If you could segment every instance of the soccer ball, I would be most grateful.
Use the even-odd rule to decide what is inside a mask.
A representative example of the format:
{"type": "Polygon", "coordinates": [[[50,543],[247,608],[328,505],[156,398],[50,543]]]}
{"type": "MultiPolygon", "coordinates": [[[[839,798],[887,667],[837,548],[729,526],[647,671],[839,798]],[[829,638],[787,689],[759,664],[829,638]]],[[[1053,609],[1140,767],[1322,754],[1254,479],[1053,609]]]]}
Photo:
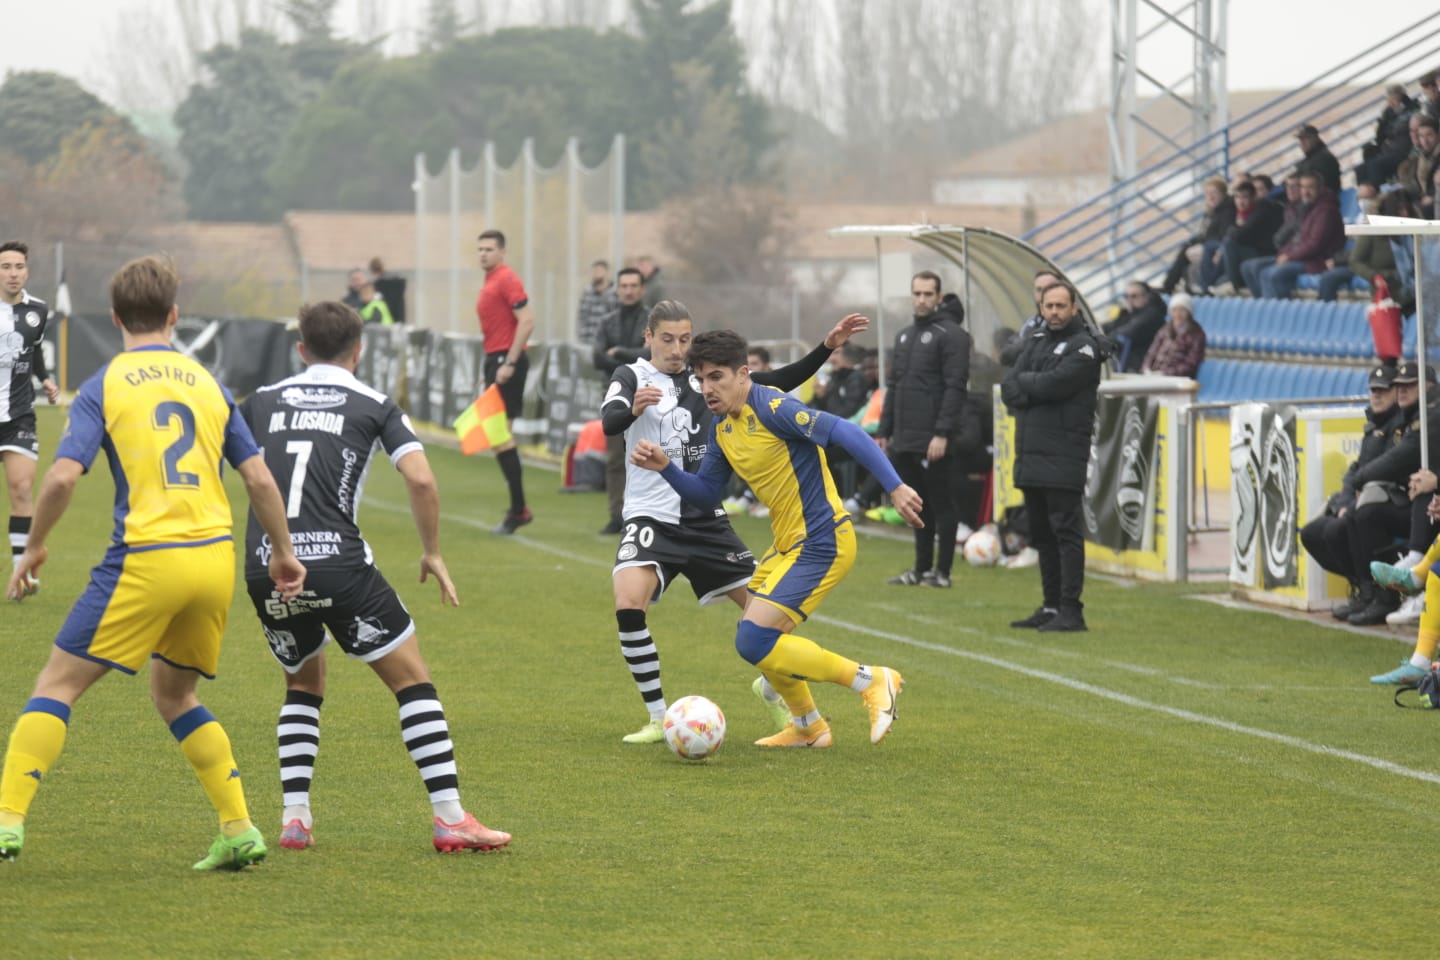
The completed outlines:
{"type": "Polygon", "coordinates": [[[715,703],[704,697],[692,695],[680,698],[670,705],[664,716],[663,727],[666,743],[675,754],[686,760],[701,760],[717,752],[723,744],[726,728],[726,722],[723,713],[715,703]]]}
{"type": "Polygon", "coordinates": [[[997,564],[1002,553],[1002,547],[999,539],[992,531],[981,529],[972,534],[966,541],[963,548],[963,552],[967,562],[973,566],[993,566],[997,564]]]}

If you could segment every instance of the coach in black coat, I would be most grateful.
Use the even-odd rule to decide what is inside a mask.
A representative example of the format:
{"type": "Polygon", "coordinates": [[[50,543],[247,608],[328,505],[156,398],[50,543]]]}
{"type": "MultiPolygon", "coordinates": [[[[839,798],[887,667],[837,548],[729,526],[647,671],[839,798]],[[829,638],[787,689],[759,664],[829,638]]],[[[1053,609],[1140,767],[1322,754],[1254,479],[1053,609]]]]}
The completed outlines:
{"type": "Polygon", "coordinates": [[[940,277],[928,270],[912,277],[913,322],[896,336],[887,381],[887,389],[876,435],[903,481],[920,492],[925,502],[921,514],[923,526],[914,530],[915,566],[889,581],[901,585],[949,586],[959,517],[955,497],[955,439],[962,426],[962,415],[966,404],[972,338],[961,326],[964,320],[963,306],[952,294],[941,300],[940,277]]]}
{"type": "Polygon", "coordinates": [[[1024,495],[1031,531],[1031,545],[1038,551],[1043,594],[1043,605],[1026,619],[1013,622],[1012,626],[1054,631],[1085,631],[1081,599],[1084,571],[1084,533],[1081,503],[1086,480],[1104,349],[1090,333],[1078,311],[1075,292],[1067,283],[1057,283],[1044,291],[1040,308],[1046,326],[1030,336],[1017,362],[1001,385],[1001,397],[1016,420],[1014,482],[1024,495]]]}

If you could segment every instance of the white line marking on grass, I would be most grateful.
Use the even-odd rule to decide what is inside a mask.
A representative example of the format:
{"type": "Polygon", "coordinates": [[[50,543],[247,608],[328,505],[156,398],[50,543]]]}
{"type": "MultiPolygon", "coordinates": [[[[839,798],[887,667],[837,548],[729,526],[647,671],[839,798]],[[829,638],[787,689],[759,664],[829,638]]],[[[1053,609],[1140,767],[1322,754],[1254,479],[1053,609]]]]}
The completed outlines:
{"type": "MultiPolygon", "coordinates": [[[[810,620],[909,646],[980,662],[1138,709],[1164,714],[1175,718],[1264,740],[1321,755],[1350,761],[1402,777],[1440,785],[1440,774],[1411,768],[1375,757],[1311,742],[1295,737],[1148,701],[1078,680],[973,651],[963,650],[816,614],[810,620]]],[[[573,554],[527,537],[512,536],[521,543],[587,565],[605,567],[611,563],[573,554]]],[[[442,513],[442,520],[480,529],[489,529],[486,525],[472,518],[442,513]]],[[[944,622],[946,628],[1002,642],[1014,639],[993,636],[974,629],[944,622]]],[[[397,513],[409,513],[409,507],[367,499],[375,508],[397,513]]]]}
{"type": "MultiPolygon", "coordinates": [[[[954,648],[817,614],[811,620],[917,648],[971,660],[1055,684],[1138,709],[1159,713],[1179,719],[1296,748],[1304,751],[1354,762],[1402,777],[1440,785],[1440,774],[1408,767],[1375,757],[1304,740],[1300,738],[1156,703],[1064,676],[973,651],[954,648]]],[[[951,624],[949,628],[988,638],[988,634],[951,624]]]]}

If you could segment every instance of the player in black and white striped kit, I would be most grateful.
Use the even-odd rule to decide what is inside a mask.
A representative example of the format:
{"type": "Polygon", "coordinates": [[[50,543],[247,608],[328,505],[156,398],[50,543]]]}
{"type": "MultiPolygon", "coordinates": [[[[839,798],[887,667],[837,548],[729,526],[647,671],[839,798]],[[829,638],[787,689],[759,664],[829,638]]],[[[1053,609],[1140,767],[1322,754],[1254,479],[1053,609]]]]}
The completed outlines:
{"type": "MultiPolygon", "coordinates": [[[[606,435],[625,434],[627,466],[622,529],[612,575],[620,648],[650,716],[645,726],[621,739],[627,743],[651,743],[663,740],[663,717],[667,705],[661,688],[659,654],[647,625],[647,611],[679,574],[685,574],[700,604],[716,603],[727,597],[743,609],[756,560],[732,528],[723,508],[705,512],[685,502],[658,473],[631,465],[628,458],[639,439],[654,442],[687,471],[694,472],[704,458],[712,417],[685,362],[694,326],[689,310],[677,301],[661,301],[649,312],[644,343],[651,356],[616,369],[600,409],[606,435]]],[[[839,322],[816,349],[795,363],[774,371],[752,374],[755,381],[788,390],[796,388],[818,371],[834,351],[869,325],[866,318],[852,314],[839,322]]],[[[790,721],[788,709],[762,676],[751,689],[765,702],[778,731],[790,721]]]]}
{"type": "Polygon", "coordinates": [[[425,783],[433,809],[433,846],[439,851],[492,850],[509,844],[510,834],[483,826],[461,805],[454,751],[443,709],[419,649],[414,622],[396,593],[374,565],[373,555],[355,521],[373,453],[382,449],[404,478],[423,549],[419,581],[433,576],[439,583],[442,603],[460,604],[439,547],[439,497],[434,475],[408,418],[390,398],[360,382],[353,374],[360,354],[362,323],[356,311],[336,301],[302,307],[299,320],[304,373],[258,390],[240,406],[284,497],[294,550],[309,570],[304,592],[284,601],[268,578],[269,544],[252,511],[247,528],[245,572],[248,590],[274,657],[285,670],[287,691],[277,728],[284,807],[281,847],[301,850],[314,844],[309,794],[317,754],[326,670],[323,648],[331,637],[350,656],[366,662],[394,694],[398,703],[402,738],[425,783]]]}
{"type": "MultiPolygon", "coordinates": [[[[28,246],[19,240],[0,242],[0,459],[3,463],[10,501],[9,536],[13,565],[26,550],[33,513],[32,490],[37,469],[39,446],[34,404],[34,380],[38,378],[51,404],[59,400],[59,388],[48,374],[41,346],[49,314],[45,302],[31,296],[24,288],[28,278],[28,246]]],[[[39,580],[27,575],[21,596],[33,595],[39,588],[39,580]]]]}

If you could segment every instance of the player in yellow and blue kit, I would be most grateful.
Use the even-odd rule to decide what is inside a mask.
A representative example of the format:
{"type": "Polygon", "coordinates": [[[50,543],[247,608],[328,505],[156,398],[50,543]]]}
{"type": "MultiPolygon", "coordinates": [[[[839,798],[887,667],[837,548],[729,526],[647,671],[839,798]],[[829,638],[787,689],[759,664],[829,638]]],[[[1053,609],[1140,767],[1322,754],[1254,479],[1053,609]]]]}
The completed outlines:
{"type": "Polygon", "coordinates": [[[61,754],[73,704],[92,685],[113,668],[133,675],[149,659],[151,697],[219,815],[220,832],[196,870],[238,869],[265,858],[265,843],[249,818],[238,767],[225,731],[195,695],[199,676],[213,677],[235,583],[231,511],[221,478],[222,457],[236,468],[274,547],[268,571],[284,595],[294,597],[302,588],[306,570],[295,557],[279,491],[230,395],[204,367],[170,347],[178,279],[170,262],[149,256],[122,266],[111,283],[112,318],[122,332],[124,351],[82,385],[38,497],[29,541],[8,583],[7,597],[19,599],[26,579],[46,561],[45,540],[67,508],[79,478],[103,449],[115,482],[115,528],[110,546],[62,627],[32,695],[12,731],[0,780],[0,859],[14,860],[24,846],[24,820],[40,782],[61,754]]]}
{"type": "Polygon", "coordinates": [[[759,668],[789,707],[793,720],[782,732],[756,742],[767,747],[830,747],[831,730],[817,709],[807,681],[814,680],[841,684],[859,692],[869,712],[872,744],[883,740],[895,717],[895,702],[904,682],[899,672],[888,667],[863,665],[831,652],[790,631],[813,612],[854,563],[856,548],[854,529],[833,484],[822,447],[833,444],[846,450],[890,491],[893,505],[913,527],[920,524],[921,497],[901,480],[874,442],[857,425],[804,405],[773,388],[753,384],[748,373],[746,341],[732,331],[711,331],[695,336],[688,357],[708,407],[716,417],[699,471],[691,475],[672,463],[660,446],[639,440],[630,458],[635,465],[658,471],[683,498],[703,507],[718,505],[731,474],[738,474],[770,512],[774,540],[749,583],[750,598],[736,632],[735,645],[742,657],[759,668]]]}

